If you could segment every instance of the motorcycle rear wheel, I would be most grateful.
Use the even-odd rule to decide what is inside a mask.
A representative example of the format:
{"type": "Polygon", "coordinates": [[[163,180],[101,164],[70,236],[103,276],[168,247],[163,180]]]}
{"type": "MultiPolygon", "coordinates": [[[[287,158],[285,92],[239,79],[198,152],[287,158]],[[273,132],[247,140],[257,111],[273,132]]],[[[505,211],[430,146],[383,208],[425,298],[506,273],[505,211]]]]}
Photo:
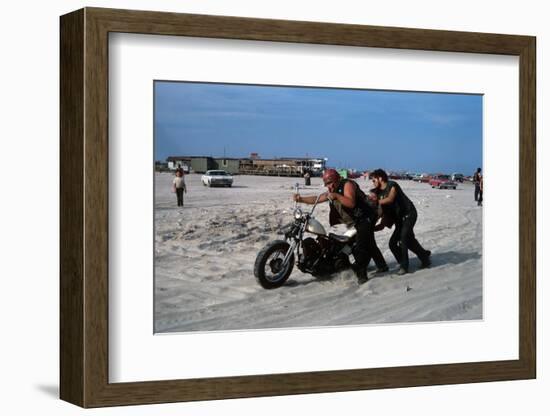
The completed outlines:
{"type": "Polygon", "coordinates": [[[290,246],[286,241],[281,240],[277,240],[270,243],[266,246],[258,253],[254,266],[254,274],[256,279],[261,286],[266,289],[273,289],[282,286],[288,279],[294,267],[294,253],[291,254],[286,267],[282,267],[282,262],[290,246]]]}

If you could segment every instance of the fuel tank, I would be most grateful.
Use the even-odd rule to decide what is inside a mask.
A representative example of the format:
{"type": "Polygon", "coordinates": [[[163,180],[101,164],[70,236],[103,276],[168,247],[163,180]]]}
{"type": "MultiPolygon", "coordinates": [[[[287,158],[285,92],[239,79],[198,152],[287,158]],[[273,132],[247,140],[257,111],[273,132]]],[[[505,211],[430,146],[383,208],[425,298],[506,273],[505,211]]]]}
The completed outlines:
{"type": "Polygon", "coordinates": [[[315,219],[314,218],[310,218],[307,225],[306,230],[308,232],[319,235],[323,235],[326,236],[327,234],[325,229],[321,223],[315,219]]]}

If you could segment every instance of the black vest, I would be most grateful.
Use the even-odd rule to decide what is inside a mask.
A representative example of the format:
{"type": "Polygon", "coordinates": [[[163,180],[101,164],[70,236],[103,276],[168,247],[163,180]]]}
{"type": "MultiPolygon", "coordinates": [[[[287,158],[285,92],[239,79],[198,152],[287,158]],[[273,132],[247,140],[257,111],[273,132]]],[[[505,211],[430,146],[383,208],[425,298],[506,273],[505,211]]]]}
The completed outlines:
{"type": "Polygon", "coordinates": [[[401,188],[397,182],[389,180],[386,189],[378,191],[378,195],[380,199],[388,196],[392,188],[396,188],[396,197],[393,203],[388,205],[382,206],[387,210],[394,216],[395,220],[399,220],[403,218],[403,217],[412,213],[416,213],[416,209],[413,203],[406,195],[401,188]]]}
{"type": "Polygon", "coordinates": [[[344,206],[338,201],[332,201],[330,205],[329,222],[331,226],[338,224],[355,225],[361,222],[366,221],[374,222],[376,219],[376,213],[372,207],[368,204],[366,195],[355,181],[346,179],[342,179],[334,192],[343,195],[344,193],[344,187],[347,182],[352,183],[355,188],[355,208],[348,208],[344,206]]]}

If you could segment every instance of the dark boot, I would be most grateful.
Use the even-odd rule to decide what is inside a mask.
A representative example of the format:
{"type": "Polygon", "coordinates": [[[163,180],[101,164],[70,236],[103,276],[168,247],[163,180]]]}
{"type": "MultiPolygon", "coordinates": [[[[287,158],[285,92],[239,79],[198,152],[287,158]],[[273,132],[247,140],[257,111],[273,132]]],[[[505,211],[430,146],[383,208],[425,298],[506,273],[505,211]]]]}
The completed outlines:
{"type": "Polygon", "coordinates": [[[422,259],[421,260],[421,264],[420,268],[427,268],[431,266],[431,261],[430,257],[431,255],[431,251],[427,250],[426,251],[426,256],[422,259]]]}
{"type": "Polygon", "coordinates": [[[358,280],[358,283],[361,284],[366,283],[368,280],[367,268],[365,267],[354,267],[354,271],[358,280]]]}
{"type": "Polygon", "coordinates": [[[377,277],[382,275],[389,271],[389,269],[387,265],[386,265],[382,267],[377,267],[377,269],[368,277],[377,277]]]}

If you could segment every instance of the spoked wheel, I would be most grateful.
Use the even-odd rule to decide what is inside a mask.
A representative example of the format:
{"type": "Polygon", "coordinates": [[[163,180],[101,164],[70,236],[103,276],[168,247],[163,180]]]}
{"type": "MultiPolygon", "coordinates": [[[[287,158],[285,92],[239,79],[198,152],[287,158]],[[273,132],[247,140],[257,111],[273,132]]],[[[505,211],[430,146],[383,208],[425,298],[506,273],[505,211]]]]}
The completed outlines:
{"type": "Polygon", "coordinates": [[[284,284],[292,272],[294,264],[294,254],[291,255],[285,267],[283,263],[284,258],[290,246],[287,242],[280,240],[276,240],[268,245],[258,253],[254,267],[254,274],[256,279],[263,288],[268,289],[278,288],[284,284]]]}

